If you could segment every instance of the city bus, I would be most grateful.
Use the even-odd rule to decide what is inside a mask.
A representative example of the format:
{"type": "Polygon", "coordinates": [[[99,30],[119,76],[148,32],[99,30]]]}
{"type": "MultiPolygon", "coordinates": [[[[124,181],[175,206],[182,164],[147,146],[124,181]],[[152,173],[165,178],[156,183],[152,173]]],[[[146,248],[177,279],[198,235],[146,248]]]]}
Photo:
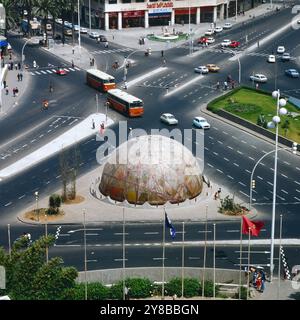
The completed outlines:
{"type": "Polygon", "coordinates": [[[86,78],[87,84],[96,89],[103,92],[107,92],[108,90],[116,88],[115,79],[114,77],[99,70],[95,69],[89,69],[86,74],[86,78]]]}
{"type": "Polygon", "coordinates": [[[119,89],[110,89],[112,90],[108,90],[107,100],[109,107],[113,108],[122,113],[130,117],[137,117],[143,115],[144,111],[143,102],[142,100],[130,94],[119,89]]]}

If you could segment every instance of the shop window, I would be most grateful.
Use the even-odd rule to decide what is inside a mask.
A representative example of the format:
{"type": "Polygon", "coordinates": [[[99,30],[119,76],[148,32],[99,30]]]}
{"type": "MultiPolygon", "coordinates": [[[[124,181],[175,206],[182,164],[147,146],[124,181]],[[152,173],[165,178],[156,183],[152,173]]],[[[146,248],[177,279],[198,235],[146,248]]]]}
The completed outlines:
{"type": "Polygon", "coordinates": [[[136,2],[145,2],[145,0],[136,0],[136,2]]]}
{"type": "Polygon", "coordinates": [[[117,4],[117,0],[108,0],[108,3],[111,4],[117,4]]]}
{"type": "Polygon", "coordinates": [[[159,0],[150,0],[150,2],[157,2],[159,0]]]}
{"type": "Polygon", "coordinates": [[[131,0],[122,0],[122,3],[131,3],[131,0]]]}

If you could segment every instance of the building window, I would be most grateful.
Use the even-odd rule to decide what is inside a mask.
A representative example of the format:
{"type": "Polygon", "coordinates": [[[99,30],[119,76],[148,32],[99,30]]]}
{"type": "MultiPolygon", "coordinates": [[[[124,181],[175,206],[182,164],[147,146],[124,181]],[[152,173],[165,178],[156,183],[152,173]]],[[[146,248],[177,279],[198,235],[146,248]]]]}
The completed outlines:
{"type": "Polygon", "coordinates": [[[117,0],[108,0],[108,3],[111,4],[117,4],[117,0]]]}
{"type": "Polygon", "coordinates": [[[131,0],[122,0],[122,3],[131,3],[131,0]]]}
{"type": "Polygon", "coordinates": [[[150,0],[150,2],[157,2],[159,0],[150,0]]]}
{"type": "Polygon", "coordinates": [[[145,0],[136,0],[136,2],[145,2],[145,0]]]}

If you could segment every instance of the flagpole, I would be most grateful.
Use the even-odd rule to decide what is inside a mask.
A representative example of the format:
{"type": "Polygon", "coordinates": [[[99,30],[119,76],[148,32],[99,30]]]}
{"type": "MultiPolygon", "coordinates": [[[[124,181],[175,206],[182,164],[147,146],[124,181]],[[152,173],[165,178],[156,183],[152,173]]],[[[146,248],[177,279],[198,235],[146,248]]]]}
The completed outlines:
{"type": "Polygon", "coordinates": [[[248,269],[247,284],[247,301],[248,299],[249,295],[250,277],[250,271],[249,273],[250,269],[250,243],[251,229],[252,228],[248,227],[249,236],[248,243],[248,269]]]}
{"type": "Polygon", "coordinates": [[[123,262],[123,300],[125,300],[125,209],[123,206],[123,231],[122,229],[123,233],[123,260],[122,258],[123,262]]]}
{"type": "Polygon", "coordinates": [[[280,298],[280,288],[281,282],[280,284],[281,278],[281,247],[282,231],[282,214],[280,214],[280,226],[279,243],[279,251],[278,274],[278,285],[277,300],[281,299],[280,298]]]}
{"type": "Polygon", "coordinates": [[[205,229],[205,234],[204,249],[203,266],[202,283],[202,298],[204,298],[205,288],[205,276],[206,260],[206,253],[207,237],[207,217],[208,209],[208,205],[206,205],[206,212],[205,229]]]}
{"type": "Polygon", "coordinates": [[[185,226],[185,222],[182,222],[182,276],[181,274],[182,278],[182,286],[181,295],[183,299],[184,293],[184,244],[185,238],[184,240],[185,226]]]}
{"type": "Polygon", "coordinates": [[[213,299],[215,299],[216,290],[215,289],[216,274],[215,271],[215,251],[216,247],[215,249],[216,232],[216,225],[214,222],[213,227],[214,231],[213,246],[213,299]]]}
{"type": "Polygon", "coordinates": [[[241,294],[242,278],[242,230],[243,220],[241,216],[241,221],[240,228],[241,232],[240,233],[240,265],[239,282],[239,301],[241,298],[241,294]]]}
{"type": "Polygon", "coordinates": [[[162,262],[162,300],[164,300],[164,289],[165,269],[164,271],[165,265],[164,261],[165,259],[165,228],[166,220],[165,207],[164,209],[163,226],[163,245],[162,262]]]}

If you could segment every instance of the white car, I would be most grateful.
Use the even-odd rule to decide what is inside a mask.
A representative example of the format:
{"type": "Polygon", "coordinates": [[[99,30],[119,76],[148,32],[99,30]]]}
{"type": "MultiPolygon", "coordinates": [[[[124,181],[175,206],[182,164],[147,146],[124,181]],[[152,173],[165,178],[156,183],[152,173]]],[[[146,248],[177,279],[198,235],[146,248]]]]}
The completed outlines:
{"type": "Polygon", "coordinates": [[[224,29],[220,26],[219,26],[215,28],[215,32],[218,33],[222,32],[223,30],[224,29]]]}
{"type": "Polygon", "coordinates": [[[99,38],[100,34],[96,32],[91,32],[90,34],[89,32],[89,37],[93,39],[95,39],[99,38]]]}
{"type": "Polygon", "coordinates": [[[250,80],[254,82],[258,82],[263,83],[267,82],[267,77],[265,75],[261,74],[254,74],[250,76],[250,80]]]}
{"type": "Polygon", "coordinates": [[[174,125],[178,124],[178,120],[174,117],[175,116],[169,113],[165,113],[161,115],[160,120],[165,123],[170,125],[174,125]]]}
{"type": "Polygon", "coordinates": [[[228,29],[232,28],[232,24],[228,22],[226,22],[223,27],[223,29],[228,29]]]}
{"type": "Polygon", "coordinates": [[[74,29],[77,33],[79,30],[79,26],[78,25],[74,25],[74,29]]]}
{"type": "Polygon", "coordinates": [[[276,62],[276,58],[275,55],[269,55],[267,61],[270,63],[275,63],[276,62]]]}
{"type": "Polygon", "coordinates": [[[214,34],[214,30],[212,29],[208,29],[205,33],[205,35],[213,35],[214,34]]]}
{"type": "Polygon", "coordinates": [[[230,45],[231,44],[231,40],[227,39],[226,39],[221,42],[221,46],[226,47],[230,45]]]}
{"type": "Polygon", "coordinates": [[[278,52],[280,54],[285,52],[285,47],[283,46],[278,46],[277,50],[277,54],[278,52]]]}
{"type": "Polygon", "coordinates": [[[215,42],[215,39],[212,37],[208,37],[206,42],[209,44],[211,44],[215,42]]]}
{"type": "Polygon", "coordinates": [[[209,129],[210,127],[210,125],[205,118],[201,117],[195,117],[193,120],[193,125],[198,128],[205,129],[209,129]]]}
{"type": "Polygon", "coordinates": [[[88,30],[86,28],[82,27],[80,27],[80,33],[85,34],[89,33],[88,32],[88,30]]]}
{"type": "Polygon", "coordinates": [[[56,22],[60,24],[62,24],[62,19],[60,18],[58,18],[54,20],[56,21],[56,22]]]}
{"type": "Polygon", "coordinates": [[[209,72],[208,68],[205,66],[199,66],[195,68],[194,69],[195,73],[206,74],[210,73],[209,72]]]}

